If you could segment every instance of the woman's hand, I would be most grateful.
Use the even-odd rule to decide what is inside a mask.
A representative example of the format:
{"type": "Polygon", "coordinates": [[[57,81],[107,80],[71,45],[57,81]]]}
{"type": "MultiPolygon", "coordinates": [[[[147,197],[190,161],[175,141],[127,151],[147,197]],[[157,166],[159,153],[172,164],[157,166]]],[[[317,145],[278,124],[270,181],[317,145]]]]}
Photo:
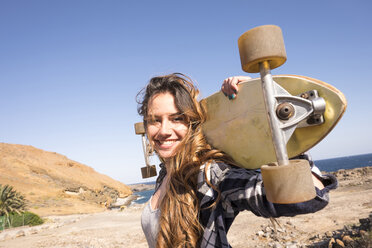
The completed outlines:
{"type": "Polygon", "coordinates": [[[235,98],[238,92],[238,84],[241,82],[251,79],[251,77],[247,76],[233,76],[235,77],[230,77],[225,79],[223,82],[221,89],[222,92],[231,100],[235,98]]]}

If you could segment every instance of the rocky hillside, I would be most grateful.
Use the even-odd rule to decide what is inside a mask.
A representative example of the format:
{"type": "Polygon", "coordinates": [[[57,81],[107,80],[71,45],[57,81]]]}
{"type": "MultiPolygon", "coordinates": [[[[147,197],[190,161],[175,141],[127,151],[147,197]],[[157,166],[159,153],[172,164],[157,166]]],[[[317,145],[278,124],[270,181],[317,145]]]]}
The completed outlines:
{"type": "Polygon", "coordinates": [[[90,167],[71,160],[64,156],[53,152],[48,152],[30,146],[0,143],[0,184],[7,184],[11,185],[25,196],[28,201],[28,209],[42,216],[49,215],[62,214],[85,213],[103,211],[105,207],[109,207],[118,197],[123,198],[129,196],[132,192],[129,187],[105,175],[99,173],[90,167]]]}

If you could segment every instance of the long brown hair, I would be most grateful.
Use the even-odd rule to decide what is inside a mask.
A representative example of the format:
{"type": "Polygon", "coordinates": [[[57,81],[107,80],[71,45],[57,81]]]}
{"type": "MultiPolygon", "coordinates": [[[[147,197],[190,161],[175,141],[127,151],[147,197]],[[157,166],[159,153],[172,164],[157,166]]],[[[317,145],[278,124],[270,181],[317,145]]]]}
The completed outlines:
{"type": "Polygon", "coordinates": [[[207,142],[202,132],[201,125],[206,119],[205,107],[199,103],[197,99],[199,92],[192,82],[190,78],[180,73],[171,74],[152,78],[146,88],[139,93],[138,97],[143,99],[138,101],[139,104],[138,113],[144,117],[144,123],[147,128],[148,105],[151,101],[151,98],[160,93],[170,93],[174,98],[175,105],[179,112],[183,114],[188,125],[188,131],[182,141],[176,153],[172,158],[167,173],[170,179],[166,191],[165,195],[160,204],[161,213],[157,243],[156,247],[198,247],[203,233],[203,228],[199,221],[199,214],[200,208],[197,193],[197,177],[200,171],[200,166],[212,159],[219,160],[229,160],[225,154],[212,148],[207,142]]]}

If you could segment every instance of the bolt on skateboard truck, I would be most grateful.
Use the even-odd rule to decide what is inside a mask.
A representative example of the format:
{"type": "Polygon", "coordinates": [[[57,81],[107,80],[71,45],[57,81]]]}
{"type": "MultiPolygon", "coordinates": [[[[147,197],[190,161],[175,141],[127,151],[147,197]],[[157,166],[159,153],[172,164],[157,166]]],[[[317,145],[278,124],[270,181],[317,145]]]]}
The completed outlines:
{"type": "Polygon", "coordinates": [[[145,130],[143,122],[138,122],[140,123],[135,123],[134,128],[135,126],[135,132],[137,135],[141,135],[144,155],[146,166],[141,168],[142,177],[143,179],[151,177],[157,176],[156,168],[155,165],[151,165],[150,166],[148,156],[149,158],[149,152],[150,154],[146,140],[145,134],[145,130]]]}
{"type": "Polygon", "coordinates": [[[261,167],[261,171],[268,200],[274,203],[294,203],[301,202],[313,199],[316,195],[309,163],[307,160],[289,160],[286,145],[290,137],[293,133],[296,127],[311,125],[310,115],[314,121],[320,123],[323,121],[321,117],[325,109],[325,103],[324,99],[317,97],[317,92],[306,92],[299,96],[293,96],[287,92],[284,88],[275,83],[271,74],[271,70],[284,64],[287,58],[281,29],[277,26],[271,25],[266,25],[254,28],[246,32],[239,38],[238,42],[242,68],[245,71],[251,73],[260,73],[262,90],[273,144],[277,161],[261,167]],[[313,96],[309,99],[309,94],[313,96]]]}

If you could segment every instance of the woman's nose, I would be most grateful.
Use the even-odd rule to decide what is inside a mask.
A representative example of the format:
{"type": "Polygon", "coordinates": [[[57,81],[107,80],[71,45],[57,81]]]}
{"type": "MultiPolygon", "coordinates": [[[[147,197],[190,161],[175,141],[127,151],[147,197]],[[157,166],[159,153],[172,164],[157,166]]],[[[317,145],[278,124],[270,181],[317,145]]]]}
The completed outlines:
{"type": "Polygon", "coordinates": [[[170,135],[171,133],[171,123],[168,121],[163,121],[161,124],[160,131],[159,129],[160,134],[165,135],[170,135]]]}

